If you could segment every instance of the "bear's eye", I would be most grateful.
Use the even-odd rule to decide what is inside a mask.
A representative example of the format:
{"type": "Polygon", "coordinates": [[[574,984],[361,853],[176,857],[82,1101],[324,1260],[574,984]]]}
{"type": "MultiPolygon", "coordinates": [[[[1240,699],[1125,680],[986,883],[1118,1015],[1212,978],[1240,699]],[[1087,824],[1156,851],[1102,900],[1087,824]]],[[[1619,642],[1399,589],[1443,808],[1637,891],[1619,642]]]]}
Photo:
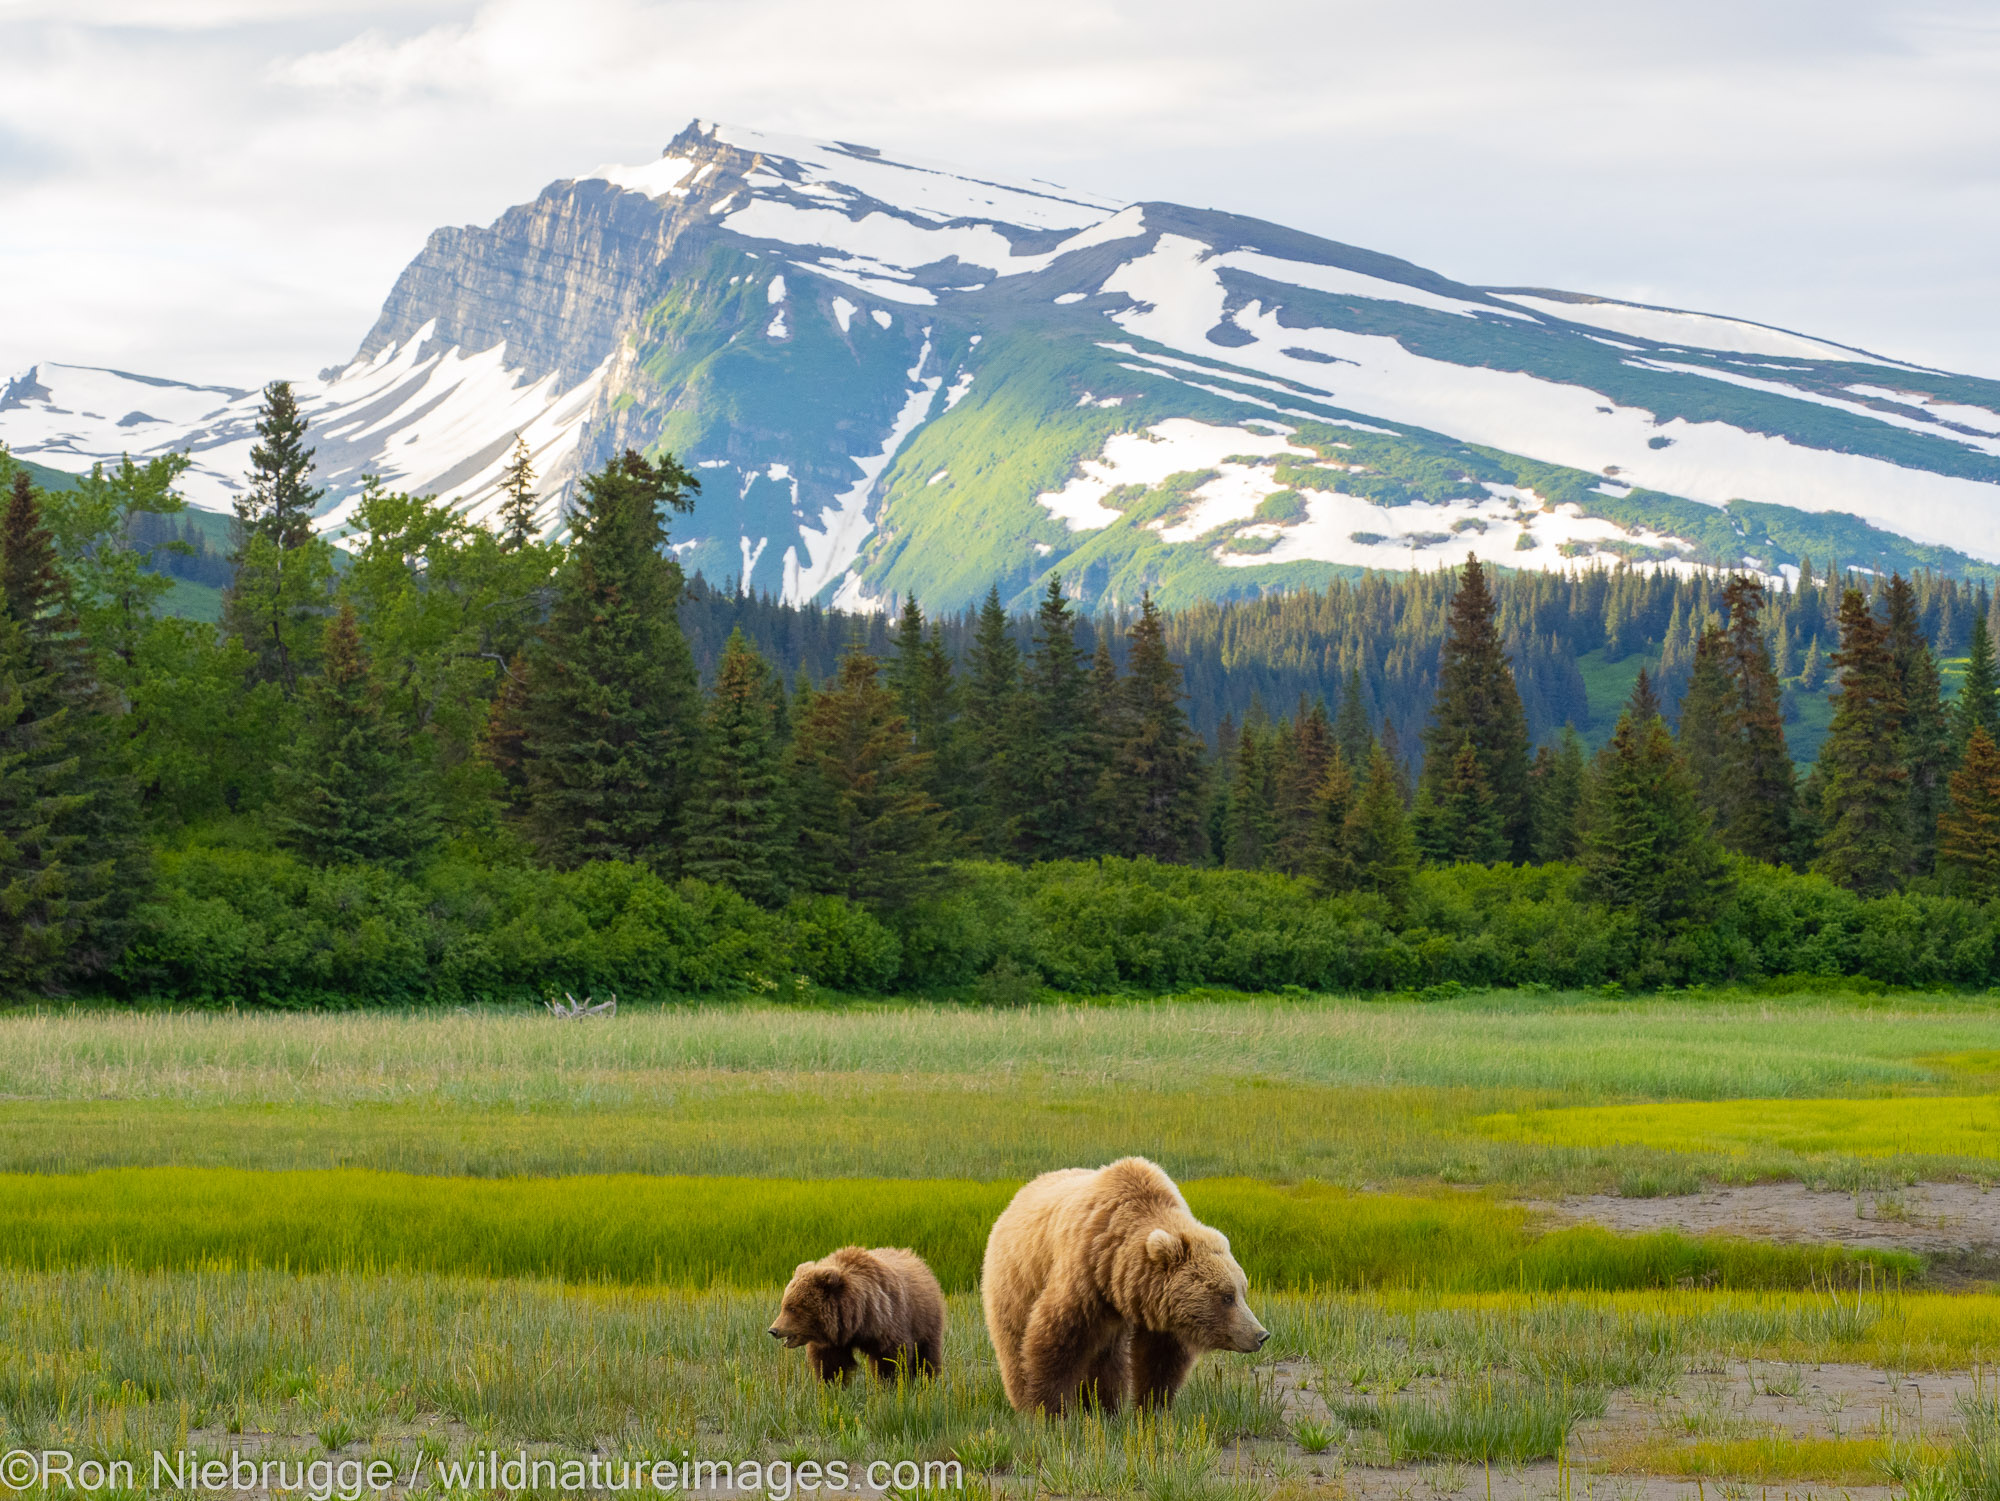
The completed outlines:
{"type": "Polygon", "coordinates": [[[1236,1300],[1236,1292],[1232,1289],[1224,1294],[1221,1301],[1224,1307],[1232,1306],[1236,1300]]]}

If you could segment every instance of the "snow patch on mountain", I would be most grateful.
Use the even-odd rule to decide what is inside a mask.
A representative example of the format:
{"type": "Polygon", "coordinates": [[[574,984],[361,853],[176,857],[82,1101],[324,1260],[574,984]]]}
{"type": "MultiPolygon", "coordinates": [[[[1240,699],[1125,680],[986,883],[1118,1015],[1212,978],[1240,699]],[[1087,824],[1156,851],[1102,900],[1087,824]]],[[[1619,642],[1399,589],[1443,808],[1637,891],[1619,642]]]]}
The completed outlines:
{"type": "MultiPolygon", "coordinates": [[[[1234,312],[1232,321],[1251,341],[1229,350],[1229,362],[1318,392],[1341,406],[1587,471],[1614,472],[1624,482],[1720,506],[1743,495],[1809,512],[1842,511],[1915,539],[2000,560],[2000,532],[1992,526],[1995,486],[1866,456],[1816,448],[1719,422],[1658,421],[1648,410],[1617,405],[1590,388],[1516,372],[1432,359],[1413,353],[1393,337],[1336,329],[1283,327],[1275,311],[1255,302],[1234,312]],[[1289,349],[1334,356],[1338,365],[1300,358],[1289,349]]],[[[1105,291],[1123,291],[1134,304],[1110,314],[1119,327],[1148,340],[1213,359],[1206,335],[1221,319],[1227,296],[1206,245],[1184,236],[1163,233],[1148,254],[1124,264],[1104,282],[1105,291]]]]}
{"type": "Polygon", "coordinates": [[[1309,456],[1310,450],[1292,447],[1285,435],[1244,427],[1227,427],[1177,417],[1153,425],[1143,431],[1112,434],[1097,457],[1081,460],[1078,473],[1059,490],[1036,495],[1036,501],[1074,532],[1096,530],[1121,519],[1123,513],[1103,503],[1112,490],[1125,485],[1156,486],[1174,474],[1222,467],[1231,455],[1273,456],[1284,451],[1309,456]]]}
{"type": "Polygon", "coordinates": [[[924,423],[942,382],[941,375],[923,376],[933,346],[927,336],[907,378],[913,383],[903,406],[878,452],[850,459],[861,473],[852,485],[821,513],[818,526],[800,522],[800,539],[806,555],[801,561],[798,547],[788,547],[784,555],[783,598],[789,602],[805,603],[851,568],[874,524],[868,509],[880,477],[905,442],[924,423]]]}

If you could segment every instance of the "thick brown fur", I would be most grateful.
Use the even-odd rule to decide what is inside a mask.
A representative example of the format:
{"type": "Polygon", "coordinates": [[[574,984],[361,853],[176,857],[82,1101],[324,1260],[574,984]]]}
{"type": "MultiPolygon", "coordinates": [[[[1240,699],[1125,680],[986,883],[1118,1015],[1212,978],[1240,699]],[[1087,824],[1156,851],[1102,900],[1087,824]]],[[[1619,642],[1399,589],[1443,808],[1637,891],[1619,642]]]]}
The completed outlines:
{"type": "Polygon", "coordinates": [[[1173,1180],[1152,1162],[1134,1156],[1097,1170],[1069,1169],[1041,1175],[1020,1190],[992,1228],[984,1260],[981,1302],[1007,1394],[1016,1410],[1058,1413],[1093,1399],[1108,1411],[1126,1402],[1163,1407],[1170,1403],[1200,1354],[1210,1350],[1256,1351],[1269,1335],[1246,1304],[1246,1279],[1222,1234],[1195,1221],[1173,1180]]]}
{"type": "Polygon", "coordinates": [[[941,1288],[927,1264],[910,1250],[893,1248],[867,1249],[849,1246],[819,1261],[799,1264],[783,1295],[780,1312],[768,1332],[792,1349],[803,1345],[816,1372],[826,1381],[842,1380],[860,1354],[879,1378],[894,1379],[899,1357],[909,1375],[934,1375],[941,1369],[945,1306],[941,1288]]]}

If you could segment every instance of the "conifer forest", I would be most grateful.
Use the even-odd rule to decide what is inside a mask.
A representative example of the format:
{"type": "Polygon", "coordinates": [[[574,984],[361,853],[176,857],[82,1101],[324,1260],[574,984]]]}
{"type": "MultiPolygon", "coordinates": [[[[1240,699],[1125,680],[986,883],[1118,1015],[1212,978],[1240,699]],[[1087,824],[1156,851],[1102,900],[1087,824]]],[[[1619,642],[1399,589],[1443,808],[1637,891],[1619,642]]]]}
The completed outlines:
{"type": "Polygon", "coordinates": [[[287,386],[272,384],[226,551],[211,546],[174,491],[183,458],[102,467],[61,486],[0,454],[0,990],[15,998],[72,995],[283,1007],[603,992],[649,995],[947,992],[1008,1004],[1050,989],[1161,991],[1200,985],[1388,989],[1503,983],[1657,989],[1796,975],[1977,987],[2000,981],[2000,697],[1987,586],[1938,574],[1886,575],[1831,557],[1777,577],[1648,566],[1355,575],[1325,588],[1162,612],[1146,595],[1085,614],[1052,576],[1032,617],[1009,616],[996,588],[977,612],[931,618],[913,598],[878,616],[787,605],[681,571],[668,544],[699,483],[671,457],[628,452],[578,485],[557,538],[536,526],[536,478],[521,446],[497,527],[473,525],[444,501],[368,487],[337,536],[317,533],[312,441],[287,386]],[[188,583],[221,588],[219,622],[168,607],[188,583]]]}

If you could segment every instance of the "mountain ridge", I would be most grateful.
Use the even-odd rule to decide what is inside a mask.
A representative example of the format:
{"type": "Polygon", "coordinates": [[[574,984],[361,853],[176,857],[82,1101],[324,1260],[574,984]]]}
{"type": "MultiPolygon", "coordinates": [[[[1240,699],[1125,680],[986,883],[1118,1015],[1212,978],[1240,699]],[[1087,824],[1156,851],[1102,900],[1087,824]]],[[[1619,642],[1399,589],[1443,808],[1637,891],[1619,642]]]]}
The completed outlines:
{"type": "MultiPolygon", "coordinates": [[[[1367,568],[1437,567],[1471,550],[1500,567],[1568,567],[1588,559],[1785,572],[1801,560],[1989,575],[2000,560],[2000,383],[1931,370],[1771,325],[1548,288],[1474,286],[1395,257],[1245,216],[1099,195],[695,121],[655,161],[559,180],[487,225],[439,228],[401,274],[352,360],[300,385],[338,529],[365,472],[488,515],[516,432],[531,443],[552,527],[571,483],[623,447],[670,448],[704,480],[696,511],[677,522],[675,548],[689,567],[781,596],[873,608],[906,591],[933,608],[961,608],[998,580],[1009,599],[1029,598],[1053,569],[1088,603],[1129,603],[1146,588],[1171,601],[1302,587],[1367,568]]],[[[186,447],[192,499],[225,508],[246,460],[256,396],[48,364],[0,390],[0,440],[43,465],[186,447]]]]}

